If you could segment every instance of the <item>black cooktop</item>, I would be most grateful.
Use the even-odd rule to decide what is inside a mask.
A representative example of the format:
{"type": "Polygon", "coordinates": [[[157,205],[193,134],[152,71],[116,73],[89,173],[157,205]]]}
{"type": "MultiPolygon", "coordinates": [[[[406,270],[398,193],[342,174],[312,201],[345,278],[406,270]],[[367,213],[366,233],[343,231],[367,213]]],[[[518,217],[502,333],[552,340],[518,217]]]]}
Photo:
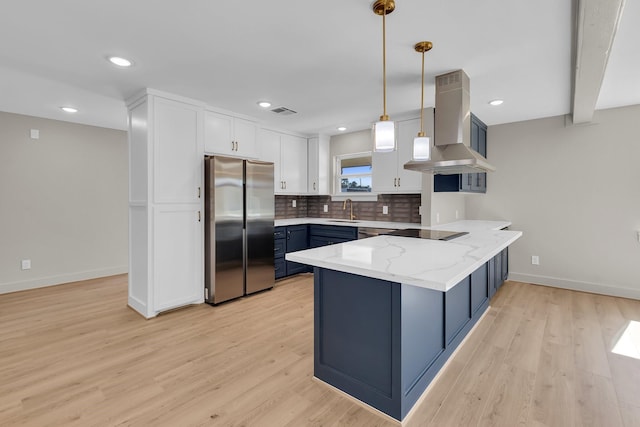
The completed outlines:
{"type": "Polygon", "coordinates": [[[418,238],[436,240],[442,240],[444,241],[454,239],[461,236],[468,234],[468,232],[456,232],[440,230],[416,229],[405,229],[401,230],[396,230],[389,233],[387,235],[418,238]]]}

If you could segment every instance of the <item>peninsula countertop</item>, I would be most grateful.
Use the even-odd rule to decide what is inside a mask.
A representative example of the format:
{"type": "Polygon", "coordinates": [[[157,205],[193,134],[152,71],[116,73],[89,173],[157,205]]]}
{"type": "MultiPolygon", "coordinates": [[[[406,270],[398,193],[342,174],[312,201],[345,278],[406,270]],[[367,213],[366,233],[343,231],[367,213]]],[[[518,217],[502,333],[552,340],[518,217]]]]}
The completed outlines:
{"type": "MultiPolygon", "coordinates": [[[[290,253],[285,256],[287,260],[324,268],[395,282],[403,283],[446,292],[515,241],[523,234],[519,231],[501,230],[511,224],[507,221],[480,221],[466,220],[430,227],[413,227],[457,231],[465,231],[469,234],[447,241],[430,240],[395,236],[380,236],[290,253]]],[[[358,224],[342,223],[347,225],[358,226],[358,224]]]]}

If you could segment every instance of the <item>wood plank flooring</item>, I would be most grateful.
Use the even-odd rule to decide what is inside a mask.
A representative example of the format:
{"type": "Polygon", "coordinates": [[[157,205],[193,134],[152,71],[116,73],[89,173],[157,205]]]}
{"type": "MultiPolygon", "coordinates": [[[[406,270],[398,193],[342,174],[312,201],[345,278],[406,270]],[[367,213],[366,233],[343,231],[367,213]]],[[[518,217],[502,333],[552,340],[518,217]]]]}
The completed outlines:
{"type": "MultiPolygon", "coordinates": [[[[396,424],[365,409],[313,379],[313,286],[311,274],[280,281],[273,290],[216,307],[205,305],[187,307],[147,321],[126,306],[126,275],[9,294],[0,295],[0,426],[392,426],[396,424]]],[[[589,294],[507,281],[495,297],[488,312],[438,378],[406,426],[640,426],[640,360],[611,352],[630,321],[640,322],[640,301],[589,294]]]]}

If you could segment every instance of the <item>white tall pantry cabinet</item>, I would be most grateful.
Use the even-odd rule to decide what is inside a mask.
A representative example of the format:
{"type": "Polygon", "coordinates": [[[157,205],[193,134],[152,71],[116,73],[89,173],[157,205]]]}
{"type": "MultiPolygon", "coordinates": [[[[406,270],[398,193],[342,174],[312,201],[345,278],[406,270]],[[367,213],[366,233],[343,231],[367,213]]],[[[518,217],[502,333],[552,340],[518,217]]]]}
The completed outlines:
{"type": "Polygon", "coordinates": [[[148,318],[156,316],[159,312],[190,304],[203,302],[203,157],[204,104],[148,89],[144,93],[128,101],[129,120],[129,306],[148,318]]]}

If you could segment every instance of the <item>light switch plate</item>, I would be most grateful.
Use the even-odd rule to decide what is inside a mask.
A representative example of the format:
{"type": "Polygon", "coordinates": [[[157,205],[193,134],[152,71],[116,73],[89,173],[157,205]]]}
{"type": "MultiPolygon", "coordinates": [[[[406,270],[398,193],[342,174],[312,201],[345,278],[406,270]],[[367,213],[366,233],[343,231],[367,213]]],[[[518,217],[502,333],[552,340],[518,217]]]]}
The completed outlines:
{"type": "Polygon", "coordinates": [[[382,208],[382,212],[384,215],[388,215],[388,206],[383,206],[382,208]]]}
{"type": "Polygon", "coordinates": [[[30,131],[30,135],[31,139],[39,139],[39,130],[37,129],[31,129],[30,131]]]}
{"type": "Polygon", "coordinates": [[[21,260],[21,269],[23,270],[27,270],[31,269],[31,260],[29,259],[23,259],[25,260],[21,260]]]}
{"type": "Polygon", "coordinates": [[[292,207],[296,208],[295,207],[297,206],[297,204],[296,200],[292,200],[292,207]]]}
{"type": "Polygon", "coordinates": [[[328,212],[328,205],[326,204],[323,205],[323,210],[325,213],[328,212]]]}

